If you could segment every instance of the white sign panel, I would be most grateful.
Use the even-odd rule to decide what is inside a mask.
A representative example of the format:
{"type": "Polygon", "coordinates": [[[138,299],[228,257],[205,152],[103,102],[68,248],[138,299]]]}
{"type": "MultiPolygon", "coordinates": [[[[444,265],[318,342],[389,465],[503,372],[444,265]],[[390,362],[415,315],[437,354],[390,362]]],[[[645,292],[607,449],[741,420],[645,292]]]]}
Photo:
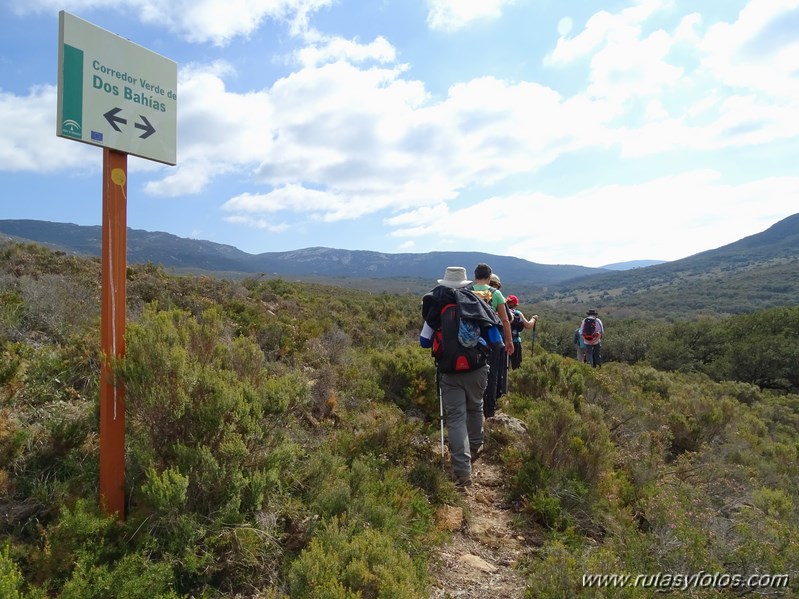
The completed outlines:
{"type": "Polygon", "coordinates": [[[59,50],[57,136],[76,140],[171,165],[176,165],[177,66],[175,62],[61,10],[59,14],[59,50]]]}

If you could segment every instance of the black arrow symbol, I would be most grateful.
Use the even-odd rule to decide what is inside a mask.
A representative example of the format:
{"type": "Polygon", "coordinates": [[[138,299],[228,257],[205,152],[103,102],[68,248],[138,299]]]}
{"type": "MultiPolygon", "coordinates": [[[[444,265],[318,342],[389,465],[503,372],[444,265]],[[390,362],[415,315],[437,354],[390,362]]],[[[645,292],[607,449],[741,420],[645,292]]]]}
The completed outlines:
{"type": "Polygon", "coordinates": [[[154,133],[156,130],[150,123],[146,117],[142,115],[139,115],[143,122],[143,124],[137,122],[134,126],[136,128],[144,130],[144,133],[139,138],[145,139],[154,133]]]}
{"type": "Polygon", "coordinates": [[[116,116],[122,109],[117,107],[110,110],[103,115],[109,123],[117,132],[121,132],[121,130],[116,123],[127,124],[127,120],[123,118],[116,116]]]}

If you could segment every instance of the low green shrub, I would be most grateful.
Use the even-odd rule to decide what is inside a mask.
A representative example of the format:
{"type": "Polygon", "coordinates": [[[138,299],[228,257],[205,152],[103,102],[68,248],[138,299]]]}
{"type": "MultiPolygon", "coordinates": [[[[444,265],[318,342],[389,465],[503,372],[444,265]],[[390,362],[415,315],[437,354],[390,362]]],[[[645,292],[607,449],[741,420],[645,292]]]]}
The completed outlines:
{"type": "Polygon", "coordinates": [[[412,345],[404,345],[388,351],[371,351],[371,362],[375,372],[375,377],[384,393],[385,399],[396,404],[403,410],[411,408],[420,409],[426,413],[431,414],[438,412],[438,400],[435,375],[435,367],[429,354],[412,345]]]}
{"type": "Polygon", "coordinates": [[[408,556],[406,552],[397,547],[393,538],[383,530],[369,528],[345,518],[333,518],[319,528],[308,546],[291,566],[288,579],[291,598],[299,599],[353,599],[385,597],[408,598],[420,598],[426,596],[426,580],[423,569],[408,556]]]}
{"type": "Polygon", "coordinates": [[[10,547],[7,542],[0,553],[0,597],[7,599],[24,599],[24,595],[20,591],[23,581],[22,574],[19,567],[10,555],[10,547]]]}
{"type": "Polygon", "coordinates": [[[586,389],[588,368],[574,360],[543,352],[537,352],[533,358],[523,361],[521,368],[509,372],[509,388],[516,394],[527,398],[540,399],[550,395],[555,395],[575,399],[584,394],[586,389]]]}
{"type": "Polygon", "coordinates": [[[117,599],[140,599],[144,598],[163,599],[181,599],[182,595],[178,594],[174,589],[173,573],[171,565],[165,562],[153,562],[146,554],[128,553],[111,563],[96,563],[87,555],[78,556],[77,563],[72,575],[66,582],[58,599],[106,599],[111,596],[117,599]]]}
{"type": "Polygon", "coordinates": [[[506,451],[504,458],[511,471],[511,496],[521,501],[525,512],[533,522],[546,528],[563,532],[574,527],[589,535],[602,534],[596,508],[601,491],[606,485],[605,480],[611,477],[615,451],[600,407],[589,404],[580,404],[580,411],[576,412],[574,402],[550,394],[546,399],[532,403],[524,411],[529,434],[526,448],[520,452],[516,450],[506,451]]]}
{"type": "Polygon", "coordinates": [[[379,455],[383,459],[410,469],[420,460],[427,460],[431,458],[431,446],[428,440],[430,422],[406,417],[396,406],[389,404],[373,404],[359,412],[347,412],[348,423],[341,430],[334,440],[335,451],[342,455],[379,455]]]}

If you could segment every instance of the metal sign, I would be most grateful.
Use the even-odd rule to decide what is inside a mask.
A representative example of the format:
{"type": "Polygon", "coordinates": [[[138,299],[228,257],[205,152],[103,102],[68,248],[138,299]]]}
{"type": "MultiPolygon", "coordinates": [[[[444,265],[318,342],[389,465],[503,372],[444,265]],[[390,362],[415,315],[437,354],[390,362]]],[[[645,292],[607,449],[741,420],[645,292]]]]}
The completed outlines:
{"type": "Polygon", "coordinates": [[[59,11],[59,60],[58,79],[57,136],[76,140],[171,165],[176,165],[177,63],[61,10],[59,11]]]}

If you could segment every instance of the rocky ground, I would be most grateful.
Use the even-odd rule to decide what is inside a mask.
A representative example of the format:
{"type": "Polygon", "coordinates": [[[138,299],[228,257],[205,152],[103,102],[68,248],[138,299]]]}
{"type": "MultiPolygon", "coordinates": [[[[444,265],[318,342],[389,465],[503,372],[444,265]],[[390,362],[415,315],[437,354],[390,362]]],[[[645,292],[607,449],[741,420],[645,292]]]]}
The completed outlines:
{"type": "Polygon", "coordinates": [[[501,428],[511,428],[519,432],[521,424],[510,417],[498,413],[496,417],[486,422],[486,450],[474,466],[472,485],[464,490],[464,506],[443,506],[438,513],[438,526],[453,533],[449,543],[442,547],[431,573],[434,589],[430,599],[520,599],[524,597],[525,575],[523,568],[532,550],[541,540],[524,536],[514,524],[517,512],[508,500],[504,474],[498,461],[497,451],[491,449],[492,431],[501,428]]]}

